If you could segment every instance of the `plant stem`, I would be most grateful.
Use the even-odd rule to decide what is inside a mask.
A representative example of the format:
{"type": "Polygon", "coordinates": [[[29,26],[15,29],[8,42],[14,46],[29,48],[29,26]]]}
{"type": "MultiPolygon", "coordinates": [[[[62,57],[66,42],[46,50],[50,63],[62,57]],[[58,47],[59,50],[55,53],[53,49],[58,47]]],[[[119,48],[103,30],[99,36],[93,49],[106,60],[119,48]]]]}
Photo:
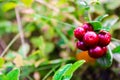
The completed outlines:
{"type": "Polygon", "coordinates": [[[29,76],[26,77],[30,80],[34,80],[29,76]]]}
{"type": "Polygon", "coordinates": [[[19,11],[19,8],[16,7],[15,9],[16,17],[18,25],[18,28],[20,35],[22,45],[25,44],[24,36],[23,29],[21,22],[19,11]]]}
{"type": "Polygon", "coordinates": [[[46,75],[42,80],[46,80],[46,79],[54,70],[60,66],[61,65],[56,65],[58,66],[53,67],[46,75]]]}
{"type": "Polygon", "coordinates": [[[13,39],[7,46],[0,56],[1,57],[3,57],[5,54],[9,49],[12,45],[19,37],[21,35],[17,34],[13,39]]]}
{"type": "Polygon", "coordinates": [[[111,39],[120,43],[120,40],[115,38],[111,38],[111,39]]]}
{"type": "Polygon", "coordinates": [[[38,17],[36,18],[42,18],[50,21],[54,21],[61,24],[71,26],[73,28],[77,27],[76,26],[76,25],[71,24],[63,22],[59,20],[57,20],[53,18],[47,17],[43,15],[39,14],[40,15],[37,14],[33,15],[38,17]]]}
{"type": "Polygon", "coordinates": [[[88,16],[90,22],[92,20],[90,11],[88,11],[88,16]]]}
{"type": "Polygon", "coordinates": [[[43,0],[34,0],[37,2],[43,5],[44,5],[49,8],[56,12],[60,12],[62,14],[64,14],[62,15],[72,20],[79,26],[81,26],[83,24],[75,18],[75,17],[68,13],[61,12],[60,11],[58,8],[52,5],[47,3],[43,0]]]}

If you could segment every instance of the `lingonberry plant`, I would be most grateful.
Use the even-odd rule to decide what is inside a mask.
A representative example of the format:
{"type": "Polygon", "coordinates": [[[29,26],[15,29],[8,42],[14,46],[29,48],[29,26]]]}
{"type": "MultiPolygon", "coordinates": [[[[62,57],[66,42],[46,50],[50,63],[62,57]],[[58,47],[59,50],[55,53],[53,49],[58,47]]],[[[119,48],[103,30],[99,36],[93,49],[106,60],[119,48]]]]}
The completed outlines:
{"type": "Polygon", "coordinates": [[[93,57],[94,58],[99,58],[105,56],[105,55],[107,51],[107,50],[106,46],[110,43],[111,39],[111,37],[110,33],[104,30],[101,30],[97,31],[98,33],[95,32],[94,26],[91,25],[93,24],[88,23],[84,23],[82,27],[77,27],[74,31],[74,36],[78,39],[80,40],[76,43],[77,48],[83,50],[83,51],[88,50],[89,54],[89,56],[93,57]]]}

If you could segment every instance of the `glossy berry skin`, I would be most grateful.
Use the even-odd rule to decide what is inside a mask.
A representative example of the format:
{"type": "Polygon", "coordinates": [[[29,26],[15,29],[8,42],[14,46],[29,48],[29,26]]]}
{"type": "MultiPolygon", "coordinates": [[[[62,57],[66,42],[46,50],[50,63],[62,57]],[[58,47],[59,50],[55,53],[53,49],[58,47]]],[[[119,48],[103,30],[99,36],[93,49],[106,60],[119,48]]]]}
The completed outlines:
{"type": "Polygon", "coordinates": [[[94,30],[91,24],[87,23],[85,23],[82,27],[87,31],[93,31],[94,30]]]}
{"type": "Polygon", "coordinates": [[[85,30],[81,27],[77,27],[74,31],[74,35],[77,39],[82,40],[85,33],[85,30]]]}
{"type": "Polygon", "coordinates": [[[77,48],[83,50],[83,51],[87,50],[87,48],[84,42],[82,41],[77,41],[76,46],[77,48]]]}
{"type": "Polygon", "coordinates": [[[96,46],[99,40],[98,36],[95,32],[91,31],[90,31],[86,32],[86,33],[83,38],[83,40],[87,46],[92,47],[96,46]]]}
{"type": "Polygon", "coordinates": [[[99,41],[99,45],[102,46],[106,46],[110,43],[111,39],[111,36],[109,32],[104,31],[100,31],[99,35],[98,33],[99,41]]]}
{"type": "Polygon", "coordinates": [[[88,53],[90,57],[95,58],[99,58],[103,56],[104,56],[104,51],[100,46],[96,46],[96,47],[89,49],[88,53]]]}
{"type": "Polygon", "coordinates": [[[107,52],[107,47],[102,47],[103,52],[104,50],[104,56],[107,52]]]}

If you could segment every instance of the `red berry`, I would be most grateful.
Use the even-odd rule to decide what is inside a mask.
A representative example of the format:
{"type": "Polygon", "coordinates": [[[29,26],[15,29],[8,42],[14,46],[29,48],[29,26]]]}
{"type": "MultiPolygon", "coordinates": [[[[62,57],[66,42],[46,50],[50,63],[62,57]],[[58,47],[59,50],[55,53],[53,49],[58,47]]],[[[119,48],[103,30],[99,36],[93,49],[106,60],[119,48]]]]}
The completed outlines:
{"type": "Polygon", "coordinates": [[[77,27],[74,31],[74,35],[77,39],[82,40],[85,33],[85,30],[81,27],[77,27]]]}
{"type": "Polygon", "coordinates": [[[102,47],[103,52],[104,50],[104,56],[107,52],[107,47],[102,47]]]}
{"type": "Polygon", "coordinates": [[[99,58],[103,56],[104,56],[104,51],[100,46],[96,46],[96,47],[90,49],[88,53],[90,54],[88,55],[94,58],[99,58]]]}
{"type": "Polygon", "coordinates": [[[111,39],[111,36],[109,32],[104,31],[100,31],[99,35],[98,33],[99,41],[99,45],[102,46],[106,46],[110,43],[111,39]]]}
{"type": "Polygon", "coordinates": [[[96,33],[92,31],[88,31],[88,33],[87,31],[83,38],[83,40],[88,47],[89,45],[89,47],[97,45],[97,44],[99,40],[99,39],[96,33]]]}
{"type": "Polygon", "coordinates": [[[87,48],[83,41],[77,41],[76,45],[77,47],[78,48],[84,51],[88,49],[87,48]]]}
{"type": "Polygon", "coordinates": [[[85,23],[82,27],[87,31],[93,31],[93,28],[91,24],[87,23],[85,23]]]}

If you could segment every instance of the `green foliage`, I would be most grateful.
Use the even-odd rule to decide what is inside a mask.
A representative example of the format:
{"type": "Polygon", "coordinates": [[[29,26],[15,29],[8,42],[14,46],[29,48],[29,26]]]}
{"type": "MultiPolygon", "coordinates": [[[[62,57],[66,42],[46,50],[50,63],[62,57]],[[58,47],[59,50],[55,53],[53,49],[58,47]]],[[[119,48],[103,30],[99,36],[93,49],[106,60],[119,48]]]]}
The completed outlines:
{"type": "Polygon", "coordinates": [[[100,16],[95,19],[95,21],[101,21],[109,15],[107,14],[100,16]]]}
{"type": "Polygon", "coordinates": [[[7,78],[13,80],[19,80],[20,70],[18,69],[16,69],[11,71],[7,74],[7,78]]]}
{"type": "Polygon", "coordinates": [[[0,67],[2,67],[3,66],[5,62],[3,58],[0,58],[0,67]]]}
{"type": "Polygon", "coordinates": [[[78,67],[80,67],[85,61],[86,60],[82,60],[78,61],[73,64],[66,64],[66,65],[62,67],[57,71],[56,72],[53,77],[53,80],[70,80],[72,76],[76,69],[78,69],[78,67]]]}
{"type": "Polygon", "coordinates": [[[88,23],[92,24],[93,27],[95,31],[100,30],[101,30],[102,26],[102,24],[98,21],[92,21],[88,23]]]}
{"type": "Polygon", "coordinates": [[[32,4],[34,0],[20,0],[28,7],[30,7],[32,4]]]}
{"type": "Polygon", "coordinates": [[[53,80],[62,80],[62,78],[64,74],[72,65],[73,64],[66,64],[66,65],[57,70],[53,77],[53,80]]]}
{"type": "Polygon", "coordinates": [[[4,3],[2,7],[2,10],[5,12],[10,11],[8,10],[14,9],[17,5],[18,4],[11,2],[7,2],[9,3],[4,3]]]}
{"type": "Polygon", "coordinates": [[[18,51],[19,55],[20,54],[25,58],[30,49],[30,47],[26,42],[24,45],[20,46],[19,50],[18,51]]]}
{"type": "Polygon", "coordinates": [[[19,69],[15,69],[11,71],[6,75],[2,74],[1,76],[0,74],[0,80],[19,80],[20,70],[19,69]]]}
{"type": "Polygon", "coordinates": [[[65,73],[63,77],[63,80],[70,80],[72,76],[76,69],[77,69],[82,65],[83,65],[84,62],[85,64],[85,60],[82,60],[75,62],[65,73]]]}
{"type": "Polygon", "coordinates": [[[111,51],[114,53],[119,53],[120,55],[120,46],[118,46],[111,51]]]}
{"type": "Polygon", "coordinates": [[[110,67],[112,65],[113,59],[112,51],[111,51],[110,47],[108,47],[108,51],[106,55],[101,58],[97,59],[98,64],[103,67],[110,67]]]}

